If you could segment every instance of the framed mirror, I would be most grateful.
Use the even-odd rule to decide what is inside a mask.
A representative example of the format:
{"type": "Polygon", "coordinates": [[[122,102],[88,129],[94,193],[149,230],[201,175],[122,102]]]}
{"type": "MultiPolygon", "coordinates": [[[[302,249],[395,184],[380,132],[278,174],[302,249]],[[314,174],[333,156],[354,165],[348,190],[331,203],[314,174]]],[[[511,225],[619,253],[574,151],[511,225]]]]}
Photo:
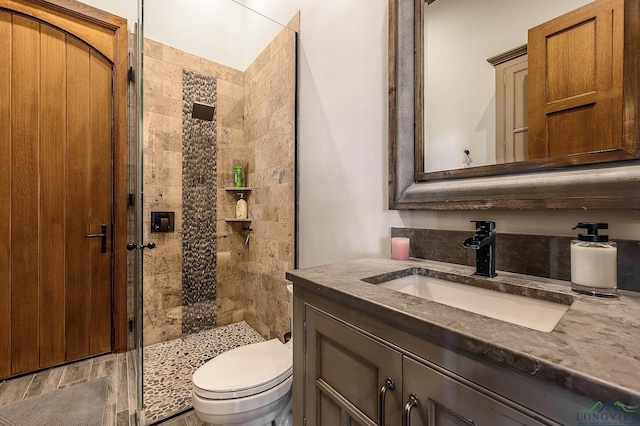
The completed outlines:
{"type": "MultiPolygon", "coordinates": [[[[425,136],[432,128],[425,129],[425,87],[429,77],[433,78],[442,62],[425,65],[423,8],[436,6],[423,4],[423,0],[390,0],[389,67],[389,204],[391,209],[438,209],[442,210],[499,208],[506,209],[631,209],[640,207],[640,163],[638,159],[640,75],[640,0],[626,0],[619,5],[624,10],[618,14],[624,17],[624,25],[615,20],[610,29],[618,29],[622,55],[619,135],[603,138],[614,142],[614,148],[599,147],[562,152],[557,150],[522,161],[494,164],[483,164],[478,167],[463,167],[463,152],[454,153],[461,168],[449,167],[433,172],[425,170],[425,155],[434,150],[425,150],[425,136]]],[[[544,134],[560,134],[571,140],[576,139],[583,128],[570,120],[557,120],[555,115],[555,129],[543,120],[544,134]],[[577,133],[568,132],[572,124],[577,133]]],[[[585,70],[584,62],[572,61],[579,64],[554,81],[560,87],[576,69],[585,70]]],[[[549,92],[547,82],[533,83],[533,66],[540,67],[539,59],[531,60],[529,84],[536,84],[549,92]]],[[[435,151],[444,151],[452,142],[435,138],[430,143],[442,144],[435,151]]],[[[429,110],[447,109],[444,102],[434,103],[430,99],[427,103],[429,110]]],[[[544,43],[541,48],[529,40],[535,58],[540,56],[539,51],[548,51],[544,43]]],[[[606,124],[616,121],[605,117],[586,121],[606,124]]],[[[472,137],[462,136],[463,143],[472,143],[472,137]]],[[[596,0],[593,4],[613,3],[609,0],[596,0]]],[[[542,28],[549,32],[562,33],[552,28],[542,28]]],[[[454,51],[449,56],[469,53],[454,51]]],[[[529,118],[534,117],[529,102],[529,118]]],[[[448,1],[438,0],[445,6],[448,1]]],[[[604,26],[594,21],[600,29],[604,26]]],[[[542,41],[549,44],[544,35],[542,41]]]]}

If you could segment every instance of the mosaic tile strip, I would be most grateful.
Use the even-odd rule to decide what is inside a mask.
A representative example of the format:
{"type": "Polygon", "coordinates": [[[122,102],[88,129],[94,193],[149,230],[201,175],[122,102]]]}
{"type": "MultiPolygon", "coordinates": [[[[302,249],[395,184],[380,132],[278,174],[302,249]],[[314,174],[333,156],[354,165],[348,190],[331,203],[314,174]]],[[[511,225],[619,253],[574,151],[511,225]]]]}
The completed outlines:
{"type": "Polygon", "coordinates": [[[183,276],[182,280],[183,294],[183,312],[182,331],[184,335],[215,327],[216,321],[216,234],[217,166],[216,113],[212,122],[192,118],[193,102],[199,102],[216,106],[217,98],[216,90],[217,82],[214,77],[183,68],[182,138],[183,144],[182,182],[183,190],[183,276]]]}
{"type": "Polygon", "coordinates": [[[261,335],[243,321],[225,326],[192,334],[182,338],[153,345],[144,348],[143,358],[144,372],[143,383],[145,412],[146,419],[149,424],[166,418],[184,410],[191,408],[191,382],[192,376],[196,369],[212,358],[234,348],[248,344],[260,342],[264,340],[261,335]]]}

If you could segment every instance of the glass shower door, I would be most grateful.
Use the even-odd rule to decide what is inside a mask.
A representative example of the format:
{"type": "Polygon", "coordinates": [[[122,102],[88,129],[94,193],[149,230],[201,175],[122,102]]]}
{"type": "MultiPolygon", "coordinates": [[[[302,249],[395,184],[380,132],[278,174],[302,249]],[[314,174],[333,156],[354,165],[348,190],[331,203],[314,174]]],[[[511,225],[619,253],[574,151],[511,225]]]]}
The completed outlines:
{"type": "Polygon", "coordinates": [[[130,40],[132,44],[130,51],[129,63],[131,71],[128,98],[129,129],[128,142],[128,194],[127,227],[127,247],[128,251],[127,262],[127,302],[128,324],[127,355],[129,363],[129,395],[136,400],[131,402],[131,406],[135,405],[135,425],[145,425],[143,391],[143,342],[142,338],[143,268],[142,244],[143,204],[143,174],[142,93],[142,51],[143,47],[142,20],[142,1],[138,0],[138,21],[135,26],[130,40]]]}
{"type": "Polygon", "coordinates": [[[138,247],[152,240],[158,245],[156,250],[136,250],[140,319],[144,318],[144,331],[140,331],[140,374],[144,392],[142,420],[152,424],[191,409],[191,377],[194,369],[223,351],[262,339],[271,334],[283,335],[288,329],[288,301],[283,270],[294,267],[294,218],[296,51],[295,29],[300,24],[294,10],[281,12],[283,22],[290,22],[292,29],[267,17],[275,5],[259,13],[246,7],[244,0],[201,2],[174,0],[153,0],[141,6],[144,13],[144,43],[141,50],[145,81],[139,86],[138,117],[144,130],[139,133],[139,143],[145,151],[138,150],[135,199],[138,226],[135,243],[138,247]],[[281,302],[277,303],[261,288],[249,286],[250,279],[260,280],[264,273],[281,302]],[[241,191],[248,202],[249,218],[236,217],[236,194],[241,191]],[[244,172],[242,186],[237,189],[231,172],[239,165],[244,172]],[[259,318],[251,313],[250,299],[264,301],[259,318]],[[168,217],[165,229],[151,217],[173,214],[174,223],[168,217]],[[258,197],[268,192],[272,193],[269,207],[257,203],[258,197]],[[265,253],[267,247],[280,247],[277,262],[265,253]],[[144,292],[144,312],[140,309],[144,292]]]}

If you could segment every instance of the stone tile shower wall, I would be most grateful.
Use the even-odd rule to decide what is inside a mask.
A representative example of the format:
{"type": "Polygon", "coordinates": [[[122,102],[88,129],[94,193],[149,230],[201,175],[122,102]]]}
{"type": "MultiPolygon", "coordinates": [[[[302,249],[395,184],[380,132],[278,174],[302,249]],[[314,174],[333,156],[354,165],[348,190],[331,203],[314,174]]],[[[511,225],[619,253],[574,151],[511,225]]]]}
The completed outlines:
{"type": "MultiPolygon", "coordinates": [[[[284,29],[244,72],[221,65],[148,39],[144,46],[144,143],[145,177],[144,241],[155,241],[158,248],[144,252],[144,345],[175,339],[192,329],[185,322],[189,316],[188,296],[183,288],[183,243],[188,234],[183,199],[189,180],[183,177],[183,102],[183,73],[187,70],[206,79],[212,76],[216,83],[216,158],[215,241],[208,246],[214,255],[216,313],[208,317],[220,326],[245,320],[266,338],[282,336],[289,328],[289,306],[284,273],[293,267],[294,248],[295,58],[294,32],[284,29]],[[236,192],[224,190],[233,186],[233,168],[236,164],[245,166],[245,185],[253,188],[247,195],[252,230],[248,245],[243,225],[226,222],[224,218],[235,217],[236,192]],[[150,233],[150,211],[176,211],[176,232],[164,234],[150,233]]],[[[298,15],[288,26],[294,30],[300,28],[298,15]]]]}
{"type": "Polygon", "coordinates": [[[214,112],[213,122],[192,118],[192,109],[195,102],[204,103],[216,107],[216,81],[214,77],[183,68],[182,79],[182,211],[183,221],[182,254],[182,334],[190,334],[213,328],[216,324],[216,203],[217,195],[216,132],[216,117],[214,112]]]}
{"type": "MultiPolygon", "coordinates": [[[[253,230],[249,243],[248,260],[242,265],[247,274],[245,290],[248,300],[245,321],[267,338],[283,338],[284,333],[289,331],[289,305],[286,287],[285,272],[294,267],[294,254],[295,112],[295,86],[296,60],[295,33],[284,28],[247,69],[245,75],[246,118],[245,125],[248,150],[251,154],[249,158],[249,183],[254,189],[248,199],[248,208],[253,230]]],[[[299,30],[299,14],[287,26],[295,31],[299,30]]]]}
{"type": "MultiPolygon", "coordinates": [[[[183,114],[183,70],[187,69],[216,79],[217,105],[216,115],[217,121],[216,137],[218,149],[216,182],[218,219],[221,215],[220,205],[227,201],[220,193],[230,174],[226,166],[235,158],[244,158],[244,137],[242,118],[244,111],[244,73],[167,46],[149,39],[144,40],[144,190],[144,240],[157,242],[157,249],[144,251],[143,304],[144,346],[177,338],[182,336],[183,320],[182,257],[183,235],[183,154],[182,150],[183,114]],[[150,233],[150,211],[174,211],[176,215],[175,233],[150,233]]],[[[217,296],[230,295],[229,285],[222,285],[222,281],[230,280],[232,268],[230,264],[233,257],[229,255],[229,239],[224,228],[218,228],[216,240],[210,247],[217,247],[217,263],[214,268],[217,280],[217,296]]],[[[218,323],[233,316],[234,322],[244,320],[244,307],[240,304],[232,304],[229,312],[218,311],[217,317],[218,323]]]]}

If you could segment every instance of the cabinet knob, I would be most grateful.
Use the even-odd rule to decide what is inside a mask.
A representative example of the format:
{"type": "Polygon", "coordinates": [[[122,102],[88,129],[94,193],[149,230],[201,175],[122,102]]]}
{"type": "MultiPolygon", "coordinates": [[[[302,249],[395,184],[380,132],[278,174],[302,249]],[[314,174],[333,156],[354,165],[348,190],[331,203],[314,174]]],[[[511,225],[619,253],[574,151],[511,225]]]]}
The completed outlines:
{"type": "Polygon", "coordinates": [[[385,426],[385,399],[387,391],[395,389],[395,383],[391,378],[387,378],[380,390],[380,395],[379,418],[379,422],[378,422],[380,426],[385,426]]]}
{"type": "Polygon", "coordinates": [[[408,401],[405,405],[404,407],[405,421],[406,426],[410,426],[411,422],[411,410],[419,405],[419,401],[418,397],[415,393],[411,393],[408,401]]]}

